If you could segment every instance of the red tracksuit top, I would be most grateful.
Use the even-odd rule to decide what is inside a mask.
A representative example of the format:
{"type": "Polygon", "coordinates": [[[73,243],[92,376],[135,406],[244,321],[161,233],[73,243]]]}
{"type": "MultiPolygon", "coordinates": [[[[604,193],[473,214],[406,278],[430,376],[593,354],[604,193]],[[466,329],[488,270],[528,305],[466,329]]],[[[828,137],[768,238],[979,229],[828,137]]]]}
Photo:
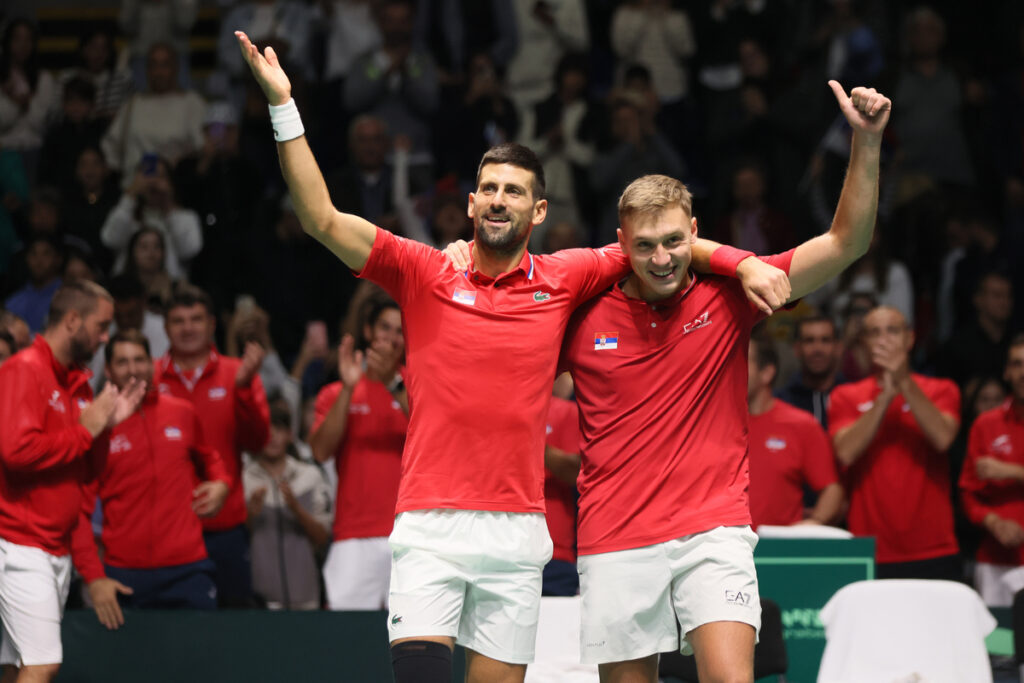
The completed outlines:
{"type": "Polygon", "coordinates": [[[82,484],[87,474],[93,438],[79,422],[80,410],[92,400],[88,371],[77,368],[66,368],[57,361],[43,335],[38,335],[32,345],[13,356],[0,367],[0,520],[0,537],[11,543],[39,548],[54,555],[63,556],[70,552],[70,535],[80,512],[82,484]]]}
{"type": "Polygon", "coordinates": [[[241,363],[239,359],[222,356],[211,348],[209,359],[190,388],[177,371],[169,354],[157,361],[153,382],[160,392],[187,400],[193,405],[198,416],[206,446],[219,453],[229,475],[231,491],[220,513],[215,517],[202,520],[203,531],[219,531],[233,528],[244,523],[248,514],[241,479],[241,451],[259,452],[269,439],[269,408],[264,389],[258,373],[248,387],[236,388],[235,378],[241,363]]]}
{"type": "Polygon", "coordinates": [[[97,495],[103,506],[103,543],[106,551],[104,562],[115,567],[135,569],[148,569],[192,563],[207,558],[200,520],[191,508],[193,489],[198,480],[222,480],[230,486],[231,479],[218,453],[206,446],[197,413],[188,401],[150,391],[137,412],[110,431],[108,448],[94,457],[95,476],[85,487],[79,521],[72,535],[72,556],[75,566],[87,583],[105,575],[92,532],[91,519],[97,495]]]}

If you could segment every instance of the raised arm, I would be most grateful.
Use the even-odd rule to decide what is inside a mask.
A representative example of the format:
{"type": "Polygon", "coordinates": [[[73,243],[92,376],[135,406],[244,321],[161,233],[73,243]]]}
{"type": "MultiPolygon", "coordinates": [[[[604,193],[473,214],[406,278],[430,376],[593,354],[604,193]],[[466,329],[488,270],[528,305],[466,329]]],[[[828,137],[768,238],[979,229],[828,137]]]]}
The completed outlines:
{"type": "MultiPolygon", "coordinates": [[[[305,231],[326,246],[348,267],[358,271],[366,265],[376,234],[376,226],[360,217],[340,212],[332,205],[325,181],[304,135],[278,142],[277,146],[281,166],[296,212],[305,231]]],[[[283,70],[273,49],[268,46],[262,54],[243,32],[237,30],[236,35],[243,56],[272,107],[292,106],[290,82],[283,70]]],[[[292,109],[292,115],[298,123],[297,111],[292,109]]]]}
{"type": "Polygon", "coordinates": [[[879,165],[882,135],[891,111],[891,100],[870,88],[854,88],[848,97],[839,82],[828,81],[841,110],[853,130],[849,165],[837,208],[829,231],[798,246],[793,257],[789,275],[792,286],[791,300],[799,298],[813,291],[835,276],[866,252],[870,244],[877,216],[879,165]]]}

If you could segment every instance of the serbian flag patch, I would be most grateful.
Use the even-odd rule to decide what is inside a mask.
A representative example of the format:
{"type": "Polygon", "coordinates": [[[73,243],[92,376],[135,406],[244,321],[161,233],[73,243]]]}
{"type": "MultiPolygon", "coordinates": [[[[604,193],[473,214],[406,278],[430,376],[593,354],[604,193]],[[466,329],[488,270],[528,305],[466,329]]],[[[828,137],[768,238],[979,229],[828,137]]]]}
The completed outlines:
{"type": "Polygon", "coordinates": [[[596,350],[606,350],[617,349],[618,336],[618,332],[612,332],[608,333],[595,333],[594,348],[596,350]]]}
{"type": "Polygon", "coordinates": [[[475,306],[476,291],[466,290],[460,288],[456,288],[453,295],[452,300],[470,306],[475,306]]]}

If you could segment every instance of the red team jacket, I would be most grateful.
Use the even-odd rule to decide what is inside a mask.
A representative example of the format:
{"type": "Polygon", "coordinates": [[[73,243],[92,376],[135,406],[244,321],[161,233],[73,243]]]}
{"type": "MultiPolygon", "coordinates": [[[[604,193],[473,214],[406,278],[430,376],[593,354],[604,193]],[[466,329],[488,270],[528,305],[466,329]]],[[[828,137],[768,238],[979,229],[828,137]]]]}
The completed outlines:
{"type": "Polygon", "coordinates": [[[209,359],[195,382],[187,381],[179,374],[169,356],[165,356],[157,362],[154,375],[154,384],[160,392],[189,401],[197,413],[206,445],[220,454],[231,482],[231,490],[221,512],[215,517],[203,520],[203,531],[219,531],[229,529],[244,523],[247,516],[247,509],[241,482],[241,451],[259,452],[269,439],[269,408],[261,380],[257,374],[248,387],[236,388],[235,379],[241,360],[220,355],[211,348],[209,359]]]}
{"type": "MultiPolygon", "coordinates": [[[[1024,483],[1014,480],[980,480],[976,473],[976,463],[980,457],[986,456],[1019,465],[1024,465],[1024,421],[1014,411],[1013,400],[1008,400],[1001,406],[981,414],[972,425],[969,435],[966,459],[961,472],[960,483],[966,516],[976,525],[982,526],[984,518],[991,512],[1024,525],[1024,483]]],[[[999,543],[993,535],[985,530],[975,558],[980,562],[1005,565],[1024,565],[1024,547],[1008,548],[999,543]]]]}
{"type": "Polygon", "coordinates": [[[199,418],[190,402],[151,391],[138,411],[110,432],[109,447],[95,458],[97,477],[86,486],[79,522],[72,536],[72,556],[76,567],[86,581],[90,582],[105,575],[93,537],[91,519],[97,494],[103,505],[103,540],[106,564],[122,568],[147,569],[179,565],[198,561],[207,558],[200,520],[191,508],[192,491],[198,480],[221,480],[231,486],[233,482],[217,452],[206,447],[199,418]],[[197,478],[197,467],[203,475],[197,478]]]}
{"type": "Polygon", "coordinates": [[[0,537],[12,543],[39,548],[54,555],[63,556],[70,552],[70,534],[79,516],[82,483],[87,475],[93,438],[78,422],[80,411],[92,398],[88,372],[77,368],[65,368],[55,358],[47,342],[39,334],[31,346],[13,356],[0,367],[0,413],[3,417],[3,426],[0,430],[0,537]]]}

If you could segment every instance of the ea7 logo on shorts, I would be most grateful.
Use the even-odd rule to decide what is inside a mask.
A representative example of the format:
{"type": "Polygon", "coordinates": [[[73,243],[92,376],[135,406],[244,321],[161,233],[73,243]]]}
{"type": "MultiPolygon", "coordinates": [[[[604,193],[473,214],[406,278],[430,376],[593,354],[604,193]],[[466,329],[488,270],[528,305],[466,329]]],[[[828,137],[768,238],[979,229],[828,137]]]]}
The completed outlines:
{"type": "Polygon", "coordinates": [[[709,316],[709,311],[705,311],[703,314],[692,321],[684,325],[684,334],[688,334],[696,330],[710,325],[712,321],[709,316]]]}
{"type": "Polygon", "coordinates": [[[753,597],[752,594],[740,591],[736,591],[726,590],[725,593],[726,603],[742,606],[751,606],[753,597]]]}

